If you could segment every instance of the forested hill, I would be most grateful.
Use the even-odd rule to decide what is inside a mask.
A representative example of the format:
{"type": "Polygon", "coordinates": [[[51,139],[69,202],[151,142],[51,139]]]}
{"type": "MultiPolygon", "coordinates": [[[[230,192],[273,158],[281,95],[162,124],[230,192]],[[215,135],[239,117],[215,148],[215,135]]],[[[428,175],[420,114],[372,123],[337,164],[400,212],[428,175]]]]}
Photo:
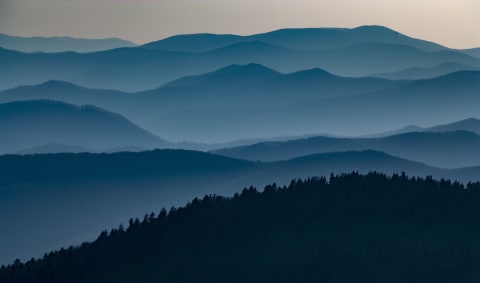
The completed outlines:
{"type": "Polygon", "coordinates": [[[288,187],[267,186],[261,193],[254,188],[246,189],[232,198],[206,196],[201,200],[195,199],[184,207],[145,216],[144,220],[131,220],[129,224],[108,232],[102,232],[95,242],[46,254],[42,259],[23,263],[16,261],[13,265],[0,268],[0,282],[194,282],[456,282],[480,282],[480,182],[464,185],[442,180],[411,178],[401,175],[387,176],[375,173],[365,175],[353,174],[291,182],[288,187]]]}

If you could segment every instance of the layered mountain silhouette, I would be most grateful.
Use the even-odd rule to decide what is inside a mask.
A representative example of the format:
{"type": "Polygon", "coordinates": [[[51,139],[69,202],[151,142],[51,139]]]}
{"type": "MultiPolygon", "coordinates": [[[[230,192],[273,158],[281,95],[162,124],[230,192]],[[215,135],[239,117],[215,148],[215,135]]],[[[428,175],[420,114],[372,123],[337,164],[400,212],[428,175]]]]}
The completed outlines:
{"type": "Polygon", "coordinates": [[[461,52],[474,57],[479,58],[480,58],[480,48],[470,48],[472,49],[468,49],[458,50],[461,52]]]}
{"type": "Polygon", "coordinates": [[[137,45],[132,42],[117,38],[93,39],[66,37],[21,37],[4,34],[0,34],[0,47],[23,52],[45,52],[47,53],[73,51],[82,53],[106,50],[123,47],[133,47],[137,45]]]}
{"type": "Polygon", "coordinates": [[[361,136],[367,138],[377,138],[384,137],[401,134],[415,132],[443,132],[462,131],[466,131],[475,133],[480,136],[480,120],[475,118],[468,118],[462,120],[446,124],[439,125],[428,127],[420,127],[415,125],[411,125],[403,127],[399,129],[370,135],[361,136]]]}
{"type": "Polygon", "coordinates": [[[480,135],[480,119],[470,118],[469,119],[465,119],[457,122],[435,126],[424,129],[426,131],[438,132],[457,131],[459,130],[464,131],[468,131],[476,133],[478,135],[480,135]]]}
{"type": "Polygon", "coordinates": [[[426,68],[412,67],[394,72],[390,73],[378,74],[374,74],[370,76],[376,77],[395,80],[409,80],[424,79],[431,78],[459,71],[472,70],[479,70],[479,68],[477,67],[466,66],[461,64],[455,63],[445,63],[432,67],[426,68]]]}
{"type": "Polygon", "coordinates": [[[85,147],[99,150],[109,148],[125,146],[144,146],[150,148],[165,147],[171,144],[166,142],[133,124],[120,115],[109,112],[93,106],[76,106],[54,101],[39,100],[35,101],[25,101],[0,104],[0,130],[3,134],[0,143],[1,153],[6,153],[54,143],[85,147]]]}
{"type": "Polygon", "coordinates": [[[131,91],[137,91],[155,88],[162,84],[187,75],[196,75],[208,72],[234,64],[244,64],[255,63],[262,64],[281,72],[286,73],[315,68],[320,68],[341,76],[366,76],[371,74],[393,72],[410,67],[429,68],[446,63],[454,63],[476,68],[480,66],[480,59],[456,50],[445,48],[435,44],[406,37],[385,28],[372,26],[349,30],[333,29],[319,31],[320,35],[315,35],[315,30],[305,29],[282,30],[262,35],[252,36],[251,40],[234,41],[232,36],[192,35],[192,47],[197,41],[201,52],[195,52],[187,48],[172,48],[178,45],[184,46],[191,36],[182,36],[166,40],[168,48],[153,48],[162,44],[157,42],[144,46],[132,48],[119,48],[111,50],[84,54],[73,53],[43,54],[27,54],[4,49],[0,49],[0,59],[3,63],[0,69],[5,75],[0,79],[0,90],[22,85],[35,84],[50,80],[64,80],[87,87],[131,91]],[[226,44],[221,43],[225,37],[226,44]]]}
{"type": "Polygon", "coordinates": [[[113,104],[118,100],[122,100],[128,94],[123,92],[110,90],[96,89],[88,89],[68,82],[51,80],[37,85],[32,85],[22,86],[0,92],[0,102],[4,103],[8,102],[28,100],[54,100],[72,104],[93,104],[101,107],[113,104]]]}
{"type": "MultiPolygon", "coordinates": [[[[450,224],[440,235],[456,240],[455,247],[463,247],[466,235],[450,227],[470,228],[471,236],[477,232],[466,220],[473,222],[472,189],[480,183],[480,59],[477,49],[457,50],[407,36],[382,26],[363,26],[351,29],[325,28],[286,29],[246,36],[205,34],[178,35],[140,46],[118,39],[89,40],[68,38],[21,38],[0,35],[0,221],[1,225],[0,264],[41,256],[46,251],[95,239],[99,232],[163,207],[181,206],[199,196],[189,207],[208,207],[201,213],[168,222],[174,229],[169,239],[190,239],[181,248],[162,255],[165,259],[181,259],[205,241],[194,242],[197,228],[222,238],[233,253],[246,250],[239,239],[271,247],[269,252],[251,261],[269,261],[273,267],[296,266],[292,259],[309,263],[311,245],[304,242],[305,235],[321,235],[330,239],[321,248],[342,247],[326,253],[325,270],[332,270],[332,266],[351,266],[373,251],[380,255],[370,262],[374,269],[386,265],[374,264],[381,258],[394,258],[375,246],[379,239],[393,239],[397,251],[404,251],[405,229],[370,208],[376,205],[389,209],[388,200],[407,210],[406,225],[417,233],[408,246],[415,252],[420,245],[426,251],[416,263],[431,263],[438,278],[453,278],[441,266],[465,271],[474,264],[455,260],[476,247],[458,250],[447,242],[436,241],[426,231],[445,220],[450,224]],[[254,234],[229,238],[214,226],[204,227],[192,217],[209,220],[213,214],[226,223],[236,223],[225,217],[228,213],[213,213],[214,201],[220,207],[247,197],[254,216],[285,208],[281,202],[271,202],[273,196],[286,196],[276,185],[300,186],[297,196],[305,197],[318,182],[325,186],[366,189],[369,193],[356,199],[337,191],[328,191],[321,200],[328,204],[335,193],[346,209],[338,209],[328,224],[354,239],[359,227],[369,226],[357,236],[373,240],[366,245],[353,241],[350,247],[337,244],[338,236],[321,229],[312,234],[297,221],[269,238],[262,226],[253,227],[254,234]],[[412,199],[389,194],[384,200],[378,186],[388,181],[399,188],[408,183],[412,199]],[[345,225],[348,205],[364,205],[374,218],[352,220],[352,227],[345,225]],[[286,252],[274,248],[290,232],[307,253],[300,253],[294,241],[286,252]],[[261,194],[250,188],[237,195],[244,187],[273,184],[261,194]],[[432,219],[432,226],[412,225],[411,219],[432,219]],[[440,257],[424,242],[453,253],[440,257]],[[377,225],[379,219],[399,229],[394,233],[377,225]],[[329,184],[326,178],[291,181],[312,176],[331,176],[329,184]],[[256,210],[264,199],[274,207],[256,210]],[[392,178],[374,173],[364,176],[358,175],[369,172],[394,174],[392,178]],[[213,195],[235,196],[230,201],[213,195]],[[420,208],[427,213],[420,218],[417,213],[420,208]],[[405,175],[429,177],[408,179],[405,175]],[[477,182],[463,187],[459,182],[477,182]],[[354,249],[353,257],[344,253],[354,249]],[[340,177],[332,174],[351,173],[340,177]],[[295,257],[297,252],[307,258],[295,257]]],[[[101,234],[101,241],[49,255],[37,264],[24,265],[17,261],[11,268],[0,268],[0,277],[10,280],[20,274],[49,274],[51,268],[62,271],[44,282],[64,281],[61,272],[75,273],[72,254],[105,245],[87,263],[123,261],[107,251],[119,251],[116,235],[130,233],[121,228],[101,234]],[[70,264],[71,269],[56,269],[58,262],[70,264]]],[[[186,266],[162,265],[168,274],[135,258],[128,258],[146,270],[165,275],[164,279],[179,279],[186,266]]],[[[141,230],[153,223],[153,215],[141,222],[130,221],[128,231],[138,229],[142,244],[153,230],[141,230]]],[[[310,202],[306,213],[297,218],[310,224],[313,209],[321,211],[322,207],[310,202]]],[[[128,274],[119,281],[105,270],[105,278],[115,281],[140,282],[146,279],[128,274]]],[[[202,263],[206,266],[219,252],[210,244],[202,250],[210,252],[202,263]]],[[[124,253],[133,255],[154,254],[155,249],[133,250],[124,253]]],[[[399,266],[392,263],[380,272],[398,281],[390,272],[399,266]]],[[[206,274],[212,271],[199,266],[194,274],[206,274]]],[[[80,270],[80,282],[93,269],[80,270]]],[[[301,198],[281,200],[294,206],[301,198]]],[[[308,265],[302,274],[312,274],[314,266],[308,265]]],[[[280,216],[273,224],[285,227],[280,216]]],[[[173,207],[171,215],[180,215],[173,207]]],[[[256,222],[246,221],[246,228],[256,222]]],[[[169,242],[162,238],[158,245],[169,242]]],[[[230,281],[225,276],[217,281],[230,281]]],[[[237,281],[250,281],[238,276],[237,281]]]]}
{"type": "Polygon", "coordinates": [[[285,106],[275,105],[275,100],[264,106],[260,98],[254,99],[250,107],[242,107],[238,103],[220,107],[191,107],[185,110],[179,109],[176,113],[168,114],[156,120],[149,129],[155,132],[157,128],[174,135],[164,137],[175,140],[192,140],[192,136],[196,141],[225,141],[246,138],[245,132],[254,137],[294,136],[320,132],[348,136],[354,136],[385,131],[413,124],[435,125],[442,121],[454,121],[479,116],[480,86],[478,82],[480,78],[480,71],[462,71],[431,79],[414,81],[392,89],[359,95],[338,96],[329,98],[300,99],[295,103],[285,106]],[[224,129],[220,134],[216,129],[224,129]],[[182,128],[190,131],[182,132],[182,128]]]}
{"type": "Polygon", "coordinates": [[[6,205],[0,206],[0,221],[4,228],[0,245],[2,251],[0,261],[6,263],[17,257],[24,259],[41,255],[46,250],[95,238],[99,231],[125,221],[130,217],[143,215],[146,211],[183,204],[194,197],[200,197],[206,194],[230,195],[246,186],[254,185],[262,187],[267,183],[288,184],[292,178],[301,178],[353,171],[366,172],[373,171],[391,173],[404,171],[411,175],[443,177],[462,181],[477,180],[480,172],[480,167],[450,170],[439,169],[374,151],[327,153],[270,163],[250,162],[201,152],[177,150],[158,150],[149,152],[129,153],[96,154],[84,153],[78,154],[8,155],[0,156],[0,170],[3,176],[0,180],[0,201],[6,205]],[[11,212],[15,212],[16,218],[11,218],[11,212]]]}
{"type": "Polygon", "coordinates": [[[417,39],[411,38],[388,28],[381,26],[362,26],[353,29],[339,28],[311,28],[283,29],[265,33],[247,36],[206,34],[196,34],[178,35],[143,45],[142,47],[147,48],[171,51],[188,52],[202,52],[209,51],[237,43],[256,41],[260,41],[292,49],[311,51],[316,50],[340,48],[369,42],[398,44],[410,46],[425,51],[439,51],[447,49],[437,44],[417,39]]]}
{"type": "Polygon", "coordinates": [[[42,145],[36,146],[16,151],[11,152],[11,154],[39,154],[60,153],[76,153],[91,152],[95,152],[95,150],[81,146],[77,146],[65,144],[57,143],[50,143],[42,145]]]}
{"type": "Polygon", "coordinates": [[[213,152],[218,154],[241,159],[268,161],[283,160],[306,155],[339,151],[360,150],[376,150],[385,152],[392,155],[429,164],[434,166],[452,168],[466,166],[479,166],[480,146],[480,136],[471,132],[456,131],[452,132],[414,132],[379,138],[336,138],[323,136],[280,142],[266,142],[242,147],[222,149],[213,152]]]}
{"type": "MultiPolygon", "coordinates": [[[[6,102],[39,99],[57,100],[78,105],[85,104],[92,104],[123,115],[143,127],[154,131],[157,135],[177,138],[174,134],[160,129],[164,126],[163,117],[181,111],[197,111],[201,109],[222,109],[234,107],[242,107],[248,109],[279,107],[286,107],[300,101],[365,93],[395,88],[405,83],[371,78],[345,78],[336,76],[320,69],[312,69],[289,74],[283,74],[258,64],[232,65],[204,75],[187,77],[171,82],[153,90],[139,93],[127,93],[116,91],[83,88],[66,82],[58,81],[49,81],[39,85],[18,87],[0,92],[0,102],[6,102]]],[[[174,126],[178,123],[168,120],[168,130],[188,132],[192,127],[181,128],[174,126]]],[[[186,120],[190,121],[192,115],[187,114],[178,121],[186,120]]],[[[181,140],[193,140],[188,137],[177,137],[181,140]]]]}
{"type": "Polygon", "coordinates": [[[349,78],[337,76],[318,68],[310,69],[292,73],[284,74],[275,71],[262,65],[252,63],[245,65],[233,65],[202,75],[185,77],[166,84],[154,90],[141,93],[145,95],[158,96],[167,94],[183,102],[182,107],[188,103],[198,106],[220,107],[244,106],[249,108],[263,106],[274,107],[289,105],[305,100],[318,99],[368,93],[397,87],[403,85],[403,82],[392,81],[372,78],[349,78]]]}
{"type": "Polygon", "coordinates": [[[411,81],[394,81],[370,78],[349,78],[339,77],[320,69],[313,69],[287,74],[283,74],[257,64],[233,65],[207,74],[179,79],[152,90],[138,93],[127,93],[115,91],[82,88],[68,83],[52,81],[40,85],[20,87],[0,92],[0,102],[37,99],[53,99],[75,104],[92,104],[123,115],[135,123],[161,137],[176,141],[223,142],[254,137],[297,136],[318,132],[350,136],[382,132],[412,124],[434,125],[442,121],[451,121],[480,116],[477,106],[480,102],[479,71],[462,71],[430,79],[411,81]]]}

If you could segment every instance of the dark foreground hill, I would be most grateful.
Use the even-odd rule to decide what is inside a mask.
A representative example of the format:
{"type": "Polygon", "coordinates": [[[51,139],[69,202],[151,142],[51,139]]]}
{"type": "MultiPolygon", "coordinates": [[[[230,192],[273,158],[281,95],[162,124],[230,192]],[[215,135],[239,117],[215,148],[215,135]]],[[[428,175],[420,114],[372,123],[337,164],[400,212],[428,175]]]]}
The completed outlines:
{"type": "Polygon", "coordinates": [[[300,181],[292,181],[288,187],[267,186],[263,192],[258,192],[255,188],[245,189],[231,198],[206,196],[202,199],[195,199],[183,207],[146,215],[143,220],[131,219],[127,225],[101,233],[96,241],[46,254],[43,258],[22,263],[18,260],[12,265],[0,269],[0,282],[72,282],[269,282],[478,282],[480,278],[480,223],[479,219],[480,183],[469,184],[465,187],[455,182],[416,178],[410,179],[403,175],[394,175],[390,178],[380,174],[357,175],[353,174],[300,181]]]}
{"type": "Polygon", "coordinates": [[[6,155],[0,157],[0,221],[2,225],[0,247],[0,264],[12,262],[16,257],[24,260],[40,256],[46,251],[94,239],[99,231],[126,221],[130,217],[143,215],[146,211],[156,210],[158,206],[169,207],[183,205],[191,199],[208,194],[232,195],[246,186],[262,187],[269,183],[288,184],[292,178],[304,178],[356,171],[363,173],[374,171],[390,174],[403,171],[412,176],[433,176],[437,178],[447,178],[464,182],[479,180],[480,167],[445,170],[398,158],[377,151],[345,152],[319,154],[278,162],[250,162],[202,152],[178,150],[157,150],[145,152],[129,152],[106,154],[81,153],[76,154],[6,155]]]}

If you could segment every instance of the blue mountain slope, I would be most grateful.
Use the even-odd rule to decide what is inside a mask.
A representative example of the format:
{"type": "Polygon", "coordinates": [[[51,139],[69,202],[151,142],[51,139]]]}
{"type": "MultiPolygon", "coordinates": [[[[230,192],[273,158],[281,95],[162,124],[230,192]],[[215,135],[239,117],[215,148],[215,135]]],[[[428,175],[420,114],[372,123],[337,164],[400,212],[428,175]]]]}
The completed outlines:
{"type": "Polygon", "coordinates": [[[352,29],[340,28],[308,28],[282,29],[264,33],[247,36],[207,34],[193,34],[173,36],[162,40],[151,42],[141,47],[164,50],[195,52],[204,52],[240,42],[256,41],[260,41],[292,49],[310,51],[345,47],[369,42],[386,43],[406,45],[425,51],[437,51],[446,49],[445,47],[431,42],[412,38],[385,27],[379,26],[363,26],[352,29]]]}
{"type": "Polygon", "coordinates": [[[84,147],[94,149],[103,149],[124,146],[144,146],[150,148],[169,146],[169,143],[164,141],[135,125],[120,115],[92,106],[76,106],[54,101],[39,100],[35,101],[25,101],[0,104],[0,130],[3,134],[0,143],[0,150],[2,154],[52,143],[57,143],[84,147]]]}
{"type": "Polygon", "coordinates": [[[469,66],[456,63],[443,63],[433,67],[412,67],[400,70],[395,72],[379,74],[372,74],[371,77],[377,77],[386,79],[401,80],[412,80],[433,78],[438,76],[445,75],[451,73],[460,71],[473,70],[480,70],[480,66],[476,67],[469,66]]]}
{"type": "Polygon", "coordinates": [[[439,167],[448,167],[446,168],[473,166],[480,166],[480,161],[477,156],[480,156],[480,136],[472,132],[458,131],[453,132],[415,132],[402,134],[379,138],[341,138],[325,137],[321,136],[281,142],[266,142],[253,145],[214,151],[215,153],[242,159],[267,161],[282,160],[312,154],[338,151],[361,150],[376,150],[385,152],[395,156],[417,161],[439,167]]]}
{"type": "MultiPolygon", "coordinates": [[[[259,63],[283,73],[288,73],[306,69],[319,68],[341,76],[364,76],[376,73],[388,73],[415,66],[425,68],[449,62],[475,67],[480,66],[480,59],[468,55],[458,51],[433,46],[425,43],[410,44],[417,41],[401,36],[392,31],[371,27],[366,29],[368,34],[367,41],[360,39],[364,31],[346,31],[328,30],[328,32],[341,32],[339,36],[345,44],[324,44],[322,49],[308,47],[308,41],[303,49],[268,41],[269,35],[253,35],[251,40],[235,42],[230,35],[227,44],[210,44],[215,48],[200,52],[186,48],[175,50],[148,48],[144,46],[135,48],[120,48],[106,51],[83,54],[72,53],[38,54],[10,53],[1,49],[0,59],[3,63],[0,67],[0,71],[3,75],[0,79],[0,90],[20,85],[35,84],[50,80],[64,80],[87,87],[131,91],[151,89],[169,81],[188,75],[197,75],[235,64],[259,63]],[[378,29],[382,32],[374,31],[378,29]],[[427,48],[425,44],[432,48],[427,48]]],[[[312,30],[292,30],[278,31],[283,34],[304,37],[312,30]]],[[[302,41],[292,41],[301,46],[302,41]]],[[[184,35],[182,41],[189,37],[184,35]]]]}
{"type": "Polygon", "coordinates": [[[132,42],[117,38],[93,39],[66,37],[22,37],[3,34],[0,34],[0,47],[25,52],[48,52],[46,53],[72,51],[84,53],[123,47],[133,47],[137,45],[132,42]]]}
{"type": "Polygon", "coordinates": [[[135,123],[159,136],[175,141],[222,142],[255,137],[262,138],[277,136],[299,136],[308,133],[327,133],[350,136],[383,132],[409,125],[432,125],[474,117],[480,117],[479,108],[480,99],[479,72],[472,71],[460,72],[435,78],[413,82],[405,81],[393,81],[371,78],[348,78],[336,76],[320,69],[313,69],[287,74],[279,73],[263,66],[253,64],[244,66],[235,65],[199,76],[192,76],[180,79],[150,91],[135,93],[125,93],[113,91],[85,89],[54,81],[42,85],[17,88],[0,92],[0,102],[35,99],[53,99],[75,104],[92,104],[123,115],[135,123]]]}

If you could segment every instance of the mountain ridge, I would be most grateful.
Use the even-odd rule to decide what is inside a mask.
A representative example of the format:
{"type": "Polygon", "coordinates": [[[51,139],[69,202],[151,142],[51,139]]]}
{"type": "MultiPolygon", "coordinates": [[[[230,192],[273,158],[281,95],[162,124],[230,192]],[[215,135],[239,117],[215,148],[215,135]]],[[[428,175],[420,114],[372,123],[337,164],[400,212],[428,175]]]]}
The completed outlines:
{"type": "Polygon", "coordinates": [[[82,53],[112,49],[122,47],[133,47],[137,45],[130,41],[114,37],[110,38],[93,39],[87,38],[80,38],[65,36],[41,37],[36,36],[34,37],[30,37],[16,36],[4,34],[0,34],[0,47],[23,52],[42,52],[51,53],[72,51],[82,53]]]}
{"type": "Polygon", "coordinates": [[[243,36],[228,34],[188,34],[178,35],[155,41],[142,45],[142,47],[170,50],[174,50],[183,45],[183,51],[190,51],[203,52],[226,46],[230,44],[241,42],[259,40],[293,49],[305,50],[308,51],[324,49],[344,47],[361,42],[370,41],[385,42],[377,39],[380,36],[388,36],[388,40],[398,43],[409,43],[414,46],[427,51],[433,51],[447,49],[438,44],[406,36],[386,27],[372,25],[374,26],[361,26],[354,28],[285,28],[263,33],[254,34],[243,36]],[[203,43],[201,49],[196,49],[199,43],[203,43]],[[347,37],[354,37],[354,40],[349,42],[347,37]],[[308,47],[299,48],[300,44],[308,47]],[[327,42],[337,40],[339,43],[327,42]],[[188,41],[190,38],[195,44],[188,41]],[[327,36],[331,36],[330,40],[327,36]]]}
{"type": "Polygon", "coordinates": [[[448,168],[474,166],[480,166],[477,156],[480,155],[480,136],[474,132],[458,131],[452,132],[435,132],[429,131],[404,133],[378,138],[337,138],[320,136],[287,141],[271,142],[266,142],[234,148],[229,148],[212,151],[214,153],[242,159],[266,161],[288,160],[294,158],[307,155],[337,151],[362,150],[377,150],[396,156],[438,167],[448,168]]]}
{"type": "MultiPolygon", "coordinates": [[[[268,42],[260,37],[248,41],[228,42],[203,52],[193,52],[196,50],[174,49],[166,50],[141,47],[121,48],[83,54],[68,53],[48,54],[21,53],[14,56],[7,52],[0,52],[0,59],[4,63],[0,68],[0,72],[5,74],[0,80],[0,89],[5,89],[20,85],[33,84],[52,79],[65,80],[91,88],[115,89],[125,91],[141,91],[153,88],[184,76],[206,73],[233,64],[248,64],[253,62],[267,66],[283,73],[288,73],[317,67],[338,75],[359,77],[377,73],[388,73],[415,66],[425,68],[449,62],[475,67],[480,65],[480,59],[452,49],[438,48],[422,48],[423,44],[412,39],[406,39],[392,31],[380,32],[371,32],[372,40],[366,41],[362,37],[357,38],[348,33],[340,36],[340,40],[347,40],[348,44],[332,45],[322,45],[322,49],[295,49],[295,46],[282,44],[282,40],[268,42]]],[[[289,41],[291,36],[295,37],[298,30],[290,30],[284,40],[289,41]]],[[[296,44],[302,44],[301,42],[291,41],[296,44]]],[[[315,38],[312,44],[318,44],[315,38]]]]}
{"type": "Polygon", "coordinates": [[[51,143],[59,143],[98,149],[122,146],[140,145],[152,147],[158,146],[163,147],[171,144],[135,125],[120,114],[114,113],[92,105],[85,105],[77,106],[58,101],[46,100],[26,100],[0,104],[0,131],[6,133],[0,144],[2,152],[6,153],[51,143]]]}

